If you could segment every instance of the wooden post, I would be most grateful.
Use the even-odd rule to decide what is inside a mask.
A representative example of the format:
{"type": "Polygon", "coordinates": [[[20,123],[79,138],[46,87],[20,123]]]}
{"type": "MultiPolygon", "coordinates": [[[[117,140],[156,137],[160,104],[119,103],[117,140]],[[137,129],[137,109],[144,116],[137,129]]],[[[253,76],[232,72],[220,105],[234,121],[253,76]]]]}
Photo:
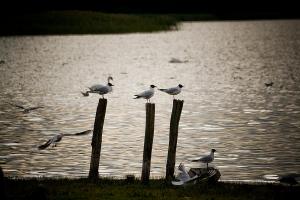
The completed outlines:
{"type": "Polygon", "coordinates": [[[154,132],[155,112],[155,104],[147,103],[146,104],[146,120],[145,133],[144,146],[143,159],[142,172],[141,179],[143,184],[148,184],[149,182],[150,171],[151,163],[152,146],[153,142],[154,132]]]}
{"type": "Polygon", "coordinates": [[[93,180],[97,180],[99,177],[99,173],[98,173],[100,157],[102,138],[103,126],[106,112],[107,100],[108,99],[104,99],[100,98],[99,101],[96,113],[96,117],[95,118],[93,134],[92,141],[91,146],[92,144],[92,149],[90,167],[89,175],[89,179],[93,180]]]}
{"type": "Polygon", "coordinates": [[[170,123],[169,142],[168,155],[167,159],[166,172],[166,179],[167,181],[171,180],[174,176],[174,171],[176,156],[176,152],[178,133],[178,129],[181,113],[184,101],[182,100],[173,99],[173,105],[171,119],[170,123]]]}

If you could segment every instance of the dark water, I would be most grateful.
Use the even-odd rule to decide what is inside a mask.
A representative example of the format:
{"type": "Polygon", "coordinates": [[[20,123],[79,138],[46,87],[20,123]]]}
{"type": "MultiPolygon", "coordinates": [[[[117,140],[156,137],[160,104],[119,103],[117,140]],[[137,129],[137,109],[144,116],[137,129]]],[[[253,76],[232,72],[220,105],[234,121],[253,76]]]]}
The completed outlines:
{"type": "MultiPolygon", "coordinates": [[[[283,21],[212,22],[184,23],[179,31],[142,34],[66,36],[0,37],[0,44],[0,93],[0,164],[7,175],[22,177],[45,176],[49,177],[56,176],[78,177],[87,176],[89,168],[91,149],[91,135],[64,137],[57,147],[41,151],[36,147],[59,132],[70,134],[93,128],[95,112],[99,96],[84,97],[79,93],[94,83],[105,83],[109,73],[114,77],[114,92],[107,96],[108,104],[104,128],[100,166],[100,175],[121,177],[130,173],[140,176],[142,163],[145,117],[145,100],[133,100],[133,95],[148,88],[151,83],[161,87],[170,87],[182,83],[185,87],[179,98],[185,100],[180,123],[176,165],[183,161],[187,167],[199,166],[186,160],[208,153],[212,147],[217,150],[213,165],[220,169],[223,180],[271,180],[286,172],[300,172],[300,20],[283,21]],[[26,114],[7,102],[31,106],[41,105],[45,107],[26,114]],[[169,63],[173,57],[187,62],[181,63],[169,63]],[[271,88],[264,85],[270,82],[275,82],[271,88]]],[[[152,156],[151,177],[164,177],[168,145],[168,136],[172,97],[158,91],[152,99],[156,104],[155,132],[152,156]]]]}

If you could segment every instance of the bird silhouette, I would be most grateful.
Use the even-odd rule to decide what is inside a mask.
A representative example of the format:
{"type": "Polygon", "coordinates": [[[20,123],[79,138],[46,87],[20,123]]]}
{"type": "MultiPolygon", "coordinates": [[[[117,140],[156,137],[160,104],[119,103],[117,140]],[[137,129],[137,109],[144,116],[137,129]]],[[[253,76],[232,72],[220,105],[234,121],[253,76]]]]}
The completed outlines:
{"type": "Polygon", "coordinates": [[[181,90],[183,87],[183,85],[179,84],[178,86],[166,89],[158,89],[161,91],[173,96],[173,99],[175,99],[175,95],[179,94],[180,92],[181,94],[181,90]]]}
{"type": "Polygon", "coordinates": [[[14,106],[23,110],[22,112],[24,113],[28,113],[32,111],[40,108],[45,108],[42,106],[38,106],[25,108],[24,106],[11,103],[8,103],[13,106],[14,106]]]}
{"type": "Polygon", "coordinates": [[[215,148],[214,150],[213,148],[210,153],[210,154],[200,158],[196,159],[193,159],[190,161],[195,162],[199,162],[206,163],[207,165],[207,170],[208,168],[208,163],[211,163],[214,159],[214,152],[216,152],[215,148]]]}
{"type": "Polygon", "coordinates": [[[104,94],[106,94],[112,92],[112,86],[115,86],[109,81],[112,80],[113,82],[113,79],[110,75],[107,80],[107,85],[98,84],[92,85],[94,86],[89,87],[89,91],[83,92],[81,92],[83,96],[89,96],[90,93],[96,93],[100,95],[104,98],[104,94]]]}
{"type": "Polygon", "coordinates": [[[53,148],[54,147],[58,144],[57,143],[61,141],[63,137],[68,136],[79,136],[86,135],[92,132],[92,130],[88,130],[80,132],[73,134],[66,134],[60,133],[56,135],[51,138],[46,142],[43,144],[39,146],[38,147],[39,150],[42,150],[47,148],[52,144],[53,148]]]}
{"type": "Polygon", "coordinates": [[[150,102],[150,99],[154,94],[155,93],[154,88],[157,86],[153,85],[150,85],[150,89],[136,95],[133,96],[135,96],[134,100],[135,99],[143,98],[150,102]]]}

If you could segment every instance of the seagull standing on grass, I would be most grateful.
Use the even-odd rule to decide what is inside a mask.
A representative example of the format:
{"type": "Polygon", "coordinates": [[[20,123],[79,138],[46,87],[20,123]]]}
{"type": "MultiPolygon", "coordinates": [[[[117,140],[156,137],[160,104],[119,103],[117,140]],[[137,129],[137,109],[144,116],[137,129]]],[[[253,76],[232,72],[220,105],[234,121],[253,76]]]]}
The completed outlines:
{"type": "Polygon", "coordinates": [[[97,94],[102,95],[102,98],[104,98],[104,94],[106,94],[112,92],[112,86],[114,86],[111,82],[110,84],[110,80],[114,80],[113,79],[110,75],[107,80],[108,81],[107,85],[98,84],[92,85],[94,86],[89,87],[90,90],[86,92],[81,92],[83,96],[89,96],[89,93],[99,93],[97,94]]]}
{"type": "Polygon", "coordinates": [[[133,96],[135,96],[134,100],[135,99],[143,98],[150,102],[150,98],[153,96],[155,91],[154,92],[154,88],[157,86],[153,85],[150,85],[150,89],[143,92],[139,94],[133,96]]]}
{"type": "Polygon", "coordinates": [[[193,162],[199,162],[206,163],[207,165],[207,170],[208,168],[208,163],[211,163],[214,159],[214,152],[216,152],[215,148],[214,150],[213,148],[210,153],[210,154],[200,158],[191,160],[193,162]]]}
{"type": "Polygon", "coordinates": [[[181,92],[181,88],[184,86],[180,84],[176,87],[174,87],[166,89],[159,89],[159,90],[164,92],[170,95],[173,95],[173,100],[174,99],[176,98],[174,96],[180,93],[181,92]]]}

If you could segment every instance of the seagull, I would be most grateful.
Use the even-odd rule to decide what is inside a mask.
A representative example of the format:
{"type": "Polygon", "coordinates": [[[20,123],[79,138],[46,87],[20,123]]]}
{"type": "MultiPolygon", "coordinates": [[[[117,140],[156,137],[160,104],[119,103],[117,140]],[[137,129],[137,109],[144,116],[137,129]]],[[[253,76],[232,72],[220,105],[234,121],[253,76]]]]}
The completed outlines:
{"type": "Polygon", "coordinates": [[[62,138],[66,136],[79,136],[86,135],[92,132],[92,130],[87,130],[85,131],[80,132],[73,134],[65,134],[61,133],[54,136],[45,143],[44,144],[39,146],[38,149],[42,150],[47,148],[48,147],[49,147],[52,143],[54,148],[58,142],[61,141],[62,138]]]}
{"type": "Polygon", "coordinates": [[[150,85],[150,89],[143,92],[139,94],[133,96],[135,96],[134,100],[135,99],[143,98],[150,102],[150,98],[153,96],[155,91],[154,92],[154,88],[157,86],[153,85],[150,85]]]}
{"type": "Polygon", "coordinates": [[[200,158],[191,160],[193,162],[199,162],[206,163],[207,165],[207,170],[208,168],[208,163],[211,163],[214,159],[214,152],[216,152],[215,148],[214,150],[213,148],[210,153],[210,154],[200,158]]]}
{"type": "Polygon", "coordinates": [[[184,164],[183,163],[179,163],[181,164],[178,167],[178,169],[180,172],[177,178],[180,181],[172,181],[172,184],[175,185],[181,185],[185,184],[185,183],[195,179],[198,178],[198,175],[195,175],[195,176],[191,178],[188,173],[188,172],[185,168],[184,164]]]}
{"type": "Polygon", "coordinates": [[[112,92],[112,86],[114,86],[111,82],[110,84],[110,80],[114,80],[113,79],[110,75],[107,80],[108,81],[107,85],[98,84],[92,85],[94,86],[89,87],[89,91],[85,92],[81,92],[83,96],[89,96],[89,93],[97,93],[103,97],[104,99],[104,94],[106,94],[112,92]]]}
{"type": "Polygon", "coordinates": [[[28,113],[33,110],[34,110],[41,108],[45,108],[42,106],[38,106],[26,108],[23,106],[15,104],[9,103],[9,104],[21,109],[23,109],[23,113],[28,113]]]}
{"type": "Polygon", "coordinates": [[[181,92],[181,88],[184,86],[180,84],[178,86],[166,89],[159,89],[159,90],[164,92],[170,95],[173,95],[173,100],[174,99],[176,98],[174,96],[180,93],[181,92]]]}
{"type": "Polygon", "coordinates": [[[42,150],[47,148],[48,147],[52,144],[54,148],[58,142],[61,141],[62,137],[63,139],[64,134],[60,133],[60,134],[54,136],[45,143],[44,144],[39,146],[38,149],[42,150]]]}

